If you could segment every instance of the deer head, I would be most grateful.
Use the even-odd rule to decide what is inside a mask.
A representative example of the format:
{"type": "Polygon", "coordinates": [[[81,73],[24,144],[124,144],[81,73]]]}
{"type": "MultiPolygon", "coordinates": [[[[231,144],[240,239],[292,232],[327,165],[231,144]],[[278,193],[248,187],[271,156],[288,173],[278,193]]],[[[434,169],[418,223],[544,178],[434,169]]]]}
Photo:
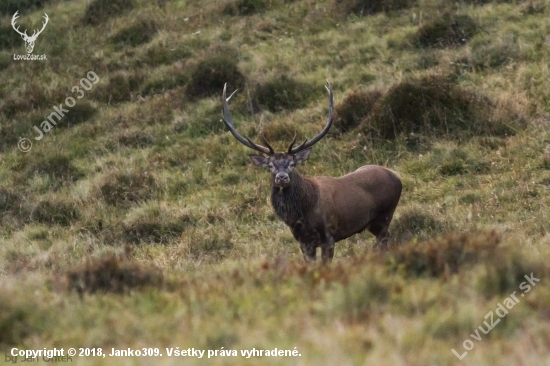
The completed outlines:
{"type": "Polygon", "coordinates": [[[27,29],[23,32],[19,31],[19,27],[16,28],[16,21],[18,17],[18,10],[13,16],[11,23],[13,28],[17,33],[21,35],[22,39],[24,40],[27,53],[32,53],[36,40],[38,36],[45,28],[47,24],[49,19],[47,14],[45,13],[44,17],[45,21],[43,24],[42,29],[38,30],[34,30],[32,36],[27,36],[27,29]]]}
{"type": "Polygon", "coordinates": [[[275,152],[261,131],[260,136],[266,146],[256,144],[247,137],[243,137],[236,131],[231,118],[228,105],[230,98],[235,94],[236,90],[227,98],[226,95],[226,88],[227,84],[224,85],[223,96],[223,121],[233,136],[244,145],[263,154],[261,155],[250,154],[251,161],[257,166],[269,168],[271,172],[274,186],[280,188],[284,188],[290,185],[293,169],[297,164],[305,162],[308,158],[311,152],[312,146],[324,137],[331,128],[334,105],[332,88],[327,79],[326,88],[329,94],[329,113],[327,122],[323,130],[311,140],[306,140],[300,145],[293,147],[296,141],[296,132],[286,152],[275,152]]]}

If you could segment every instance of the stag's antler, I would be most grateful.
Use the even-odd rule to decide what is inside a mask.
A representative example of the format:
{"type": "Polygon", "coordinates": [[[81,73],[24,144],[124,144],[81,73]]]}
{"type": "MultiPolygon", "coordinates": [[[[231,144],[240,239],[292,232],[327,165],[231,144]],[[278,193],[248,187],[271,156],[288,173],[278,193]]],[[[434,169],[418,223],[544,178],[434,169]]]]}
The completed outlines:
{"type": "Polygon", "coordinates": [[[28,38],[28,36],[26,33],[27,30],[23,33],[19,31],[19,25],[16,29],[16,21],[19,17],[18,15],[18,11],[16,11],[12,18],[11,24],[14,30],[23,37],[26,38],[28,38]]]}
{"type": "Polygon", "coordinates": [[[41,30],[40,31],[34,30],[33,35],[29,38],[33,39],[36,39],[40,33],[44,30],[49,20],[49,18],[46,12],[44,16],[45,22],[43,22],[43,26],[41,30]]]}
{"type": "Polygon", "coordinates": [[[329,94],[329,110],[328,119],[326,124],[323,130],[315,137],[309,141],[307,140],[298,146],[294,148],[292,148],[296,140],[296,132],[293,139],[289,146],[288,151],[289,154],[295,154],[303,150],[312,146],[324,137],[327,133],[332,125],[334,104],[333,97],[333,93],[332,88],[328,80],[326,80],[326,84],[325,89],[326,88],[329,94]]]}
{"type": "Polygon", "coordinates": [[[36,40],[36,39],[40,33],[44,30],[49,20],[49,18],[47,14],[44,15],[45,22],[43,22],[43,26],[41,30],[34,30],[32,36],[28,36],[26,32],[28,32],[26,28],[24,32],[19,31],[19,27],[18,25],[16,29],[16,21],[19,17],[18,12],[18,11],[13,15],[11,23],[14,30],[18,33],[26,40],[31,41],[36,40]]]}
{"type": "Polygon", "coordinates": [[[226,99],[226,89],[227,83],[225,83],[223,91],[223,121],[226,125],[233,136],[240,142],[246,146],[250,148],[265,154],[271,155],[276,154],[274,150],[267,140],[264,135],[260,131],[260,135],[267,147],[253,143],[248,137],[244,137],[239,134],[236,130],[233,124],[229,111],[228,102],[232,96],[236,93],[237,89],[226,99]]]}

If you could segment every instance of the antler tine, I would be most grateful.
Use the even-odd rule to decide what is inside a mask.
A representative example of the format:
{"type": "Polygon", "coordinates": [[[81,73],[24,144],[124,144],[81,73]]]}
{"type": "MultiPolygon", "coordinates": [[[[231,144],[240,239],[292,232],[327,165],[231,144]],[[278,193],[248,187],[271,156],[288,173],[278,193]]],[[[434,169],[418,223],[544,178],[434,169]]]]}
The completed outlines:
{"type": "Polygon", "coordinates": [[[297,131],[295,131],[295,133],[291,142],[289,145],[288,149],[288,153],[291,154],[292,148],[294,144],[296,141],[297,135],[297,131]]]}
{"type": "Polygon", "coordinates": [[[332,124],[333,116],[334,104],[332,87],[328,80],[326,80],[326,84],[325,88],[326,88],[329,94],[329,109],[327,122],[323,130],[315,137],[313,139],[305,141],[294,149],[292,148],[295,138],[289,148],[289,154],[295,154],[302,150],[303,150],[312,146],[324,137],[328,132],[332,124]]]}
{"type": "Polygon", "coordinates": [[[225,82],[223,92],[223,121],[228,128],[232,135],[240,142],[244,145],[259,152],[271,155],[275,153],[263,135],[261,134],[262,139],[267,143],[268,147],[266,147],[253,143],[248,137],[244,137],[239,134],[236,130],[233,124],[230,114],[228,104],[229,99],[235,94],[237,90],[236,90],[226,99],[226,90],[227,84],[225,82]]]}
{"type": "Polygon", "coordinates": [[[44,16],[45,22],[43,22],[43,26],[41,30],[37,33],[39,34],[43,31],[48,23],[49,19],[48,15],[45,13],[44,13],[45,14],[44,16]]]}
{"type": "Polygon", "coordinates": [[[27,29],[23,34],[20,30],[19,32],[19,27],[18,25],[16,29],[16,20],[19,18],[18,11],[16,11],[12,18],[11,24],[14,30],[19,34],[23,36],[23,35],[28,37],[28,35],[26,33],[27,29]]]}
{"type": "Polygon", "coordinates": [[[266,144],[268,149],[269,149],[270,153],[271,154],[275,154],[275,152],[274,150],[263,133],[264,132],[260,131],[260,136],[265,144],[266,144]]]}
{"type": "Polygon", "coordinates": [[[41,30],[34,30],[33,35],[29,38],[37,38],[42,32],[45,28],[48,22],[49,18],[47,14],[45,12],[44,19],[45,17],[45,22],[43,22],[43,25],[41,30]]]}

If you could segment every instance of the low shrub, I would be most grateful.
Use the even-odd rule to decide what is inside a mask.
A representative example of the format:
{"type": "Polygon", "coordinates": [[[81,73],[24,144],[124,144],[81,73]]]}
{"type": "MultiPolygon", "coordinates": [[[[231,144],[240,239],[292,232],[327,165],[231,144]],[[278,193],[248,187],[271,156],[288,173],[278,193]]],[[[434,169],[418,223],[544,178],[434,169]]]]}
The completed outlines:
{"type": "Polygon", "coordinates": [[[113,17],[116,17],[124,14],[130,11],[134,8],[134,0],[94,0],[87,6],[83,20],[85,24],[94,25],[98,25],[113,17]]]}
{"type": "Polygon", "coordinates": [[[444,48],[462,45],[466,43],[478,32],[479,28],[473,19],[466,15],[453,15],[446,12],[443,16],[439,17],[434,20],[423,25],[419,28],[416,37],[418,43],[424,47],[431,47],[444,48]]]}
{"type": "Polygon", "coordinates": [[[333,129],[335,128],[342,133],[347,132],[358,126],[362,121],[372,111],[373,107],[383,94],[378,90],[368,91],[354,90],[347,94],[347,95],[343,101],[335,107],[335,110],[333,124],[333,129]]]}
{"type": "Polygon", "coordinates": [[[445,136],[451,138],[460,138],[466,136],[488,135],[499,136],[513,135],[516,131],[525,127],[525,120],[519,115],[505,105],[492,102],[488,98],[461,88],[444,78],[436,76],[431,76],[416,80],[407,80],[396,84],[376,102],[371,114],[361,123],[361,127],[371,134],[379,138],[392,139],[401,134],[421,133],[430,136],[445,136]]]}
{"type": "Polygon", "coordinates": [[[186,87],[186,93],[189,97],[196,98],[208,97],[215,95],[220,95],[226,82],[230,90],[243,89],[245,82],[245,78],[238,68],[236,59],[229,54],[225,54],[221,52],[212,52],[212,54],[207,56],[197,63],[190,75],[190,80],[186,87]]]}
{"type": "Polygon", "coordinates": [[[79,267],[67,272],[68,286],[70,290],[76,290],[81,296],[85,293],[94,293],[98,292],[109,293],[123,293],[133,290],[140,290],[147,287],[153,287],[158,288],[164,285],[164,277],[161,271],[157,268],[143,265],[139,263],[121,259],[113,255],[108,255],[99,259],[89,259],[79,267]]]}

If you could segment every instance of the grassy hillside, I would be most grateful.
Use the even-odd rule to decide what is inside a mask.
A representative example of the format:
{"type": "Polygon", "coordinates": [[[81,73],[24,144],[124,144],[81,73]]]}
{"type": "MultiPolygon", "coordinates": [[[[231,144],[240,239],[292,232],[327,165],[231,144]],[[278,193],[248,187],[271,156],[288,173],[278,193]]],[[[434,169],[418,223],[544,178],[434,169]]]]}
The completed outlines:
{"type": "Polygon", "coordinates": [[[181,364],[200,364],[537,365],[550,364],[550,265],[546,259],[550,252],[550,133],[547,126],[550,109],[550,3],[544,0],[504,1],[391,0],[218,0],[214,1],[182,0],[8,0],[0,6],[0,350],[87,347],[127,349],[159,348],[163,358],[73,357],[78,364],[181,364]],[[325,79],[335,88],[336,116],[330,134],[315,146],[308,163],[297,168],[303,175],[341,175],[367,164],[384,165],[399,173],[405,187],[390,230],[392,249],[383,253],[373,249],[374,237],[367,232],[337,243],[332,265],[305,267],[298,245],[287,227],[274,215],[269,202],[269,173],[249,164],[249,150],[233,139],[221,121],[221,91],[226,81],[229,90],[240,89],[230,102],[234,122],[241,133],[257,139],[260,128],[278,149],[285,149],[296,130],[300,139],[311,138],[322,129],[328,110],[325,79]],[[13,55],[26,54],[24,44],[9,23],[18,9],[21,29],[39,29],[45,12],[51,20],[36,42],[34,54],[47,54],[47,61],[15,61],[13,55]],[[236,351],[240,356],[168,357],[166,348],[236,351]],[[487,335],[479,330],[489,318],[515,292],[518,301],[487,335]],[[240,350],[295,350],[300,357],[241,357],[240,350]],[[57,124],[38,141],[36,128],[50,116],[57,124]],[[52,115],[60,105],[70,112],[58,120],[52,115]],[[525,291],[528,274],[541,280],[525,291]],[[470,347],[461,362],[450,349],[463,354],[470,347]]]}

